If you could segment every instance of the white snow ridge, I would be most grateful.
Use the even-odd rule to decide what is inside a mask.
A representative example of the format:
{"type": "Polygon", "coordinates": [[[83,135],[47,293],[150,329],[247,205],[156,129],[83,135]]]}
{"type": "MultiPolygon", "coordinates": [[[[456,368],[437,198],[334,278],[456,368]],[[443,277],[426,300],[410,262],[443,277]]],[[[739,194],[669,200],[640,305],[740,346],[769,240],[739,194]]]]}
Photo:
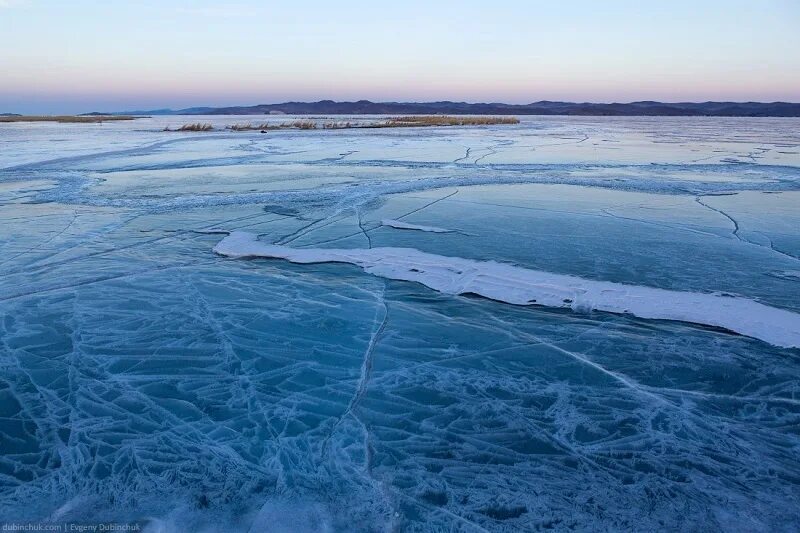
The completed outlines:
{"type": "Polygon", "coordinates": [[[336,262],[357,265],[370,274],[390,279],[418,282],[437,291],[449,294],[474,294],[506,303],[578,309],[591,309],[608,312],[630,314],[641,318],[672,320],[719,327],[782,347],[800,347],[800,314],[768,306],[749,299],[718,294],[674,291],[648,287],[601,281],[588,280],[575,276],[556,274],[488,261],[482,261],[431,254],[412,248],[332,249],[318,248],[300,249],[260,242],[254,233],[235,231],[214,246],[214,253],[233,258],[258,257],[283,259],[296,263],[317,263],[336,262]]]}

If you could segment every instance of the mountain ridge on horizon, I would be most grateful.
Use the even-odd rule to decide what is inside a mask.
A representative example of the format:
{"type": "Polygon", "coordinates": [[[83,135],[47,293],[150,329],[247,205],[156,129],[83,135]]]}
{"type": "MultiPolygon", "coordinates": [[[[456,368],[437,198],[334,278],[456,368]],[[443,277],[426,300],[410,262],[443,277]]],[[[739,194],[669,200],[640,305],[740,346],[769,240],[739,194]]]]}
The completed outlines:
{"type": "Polygon", "coordinates": [[[784,102],[718,102],[714,101],[700,102],[662,102],[649,100],[621,103],[568,102],[543,100],[527,104],[485,103],[476,103],[445,101],[423,102],[373,102],[368,100],[346,101],[321,100],[314,102],[291,101],[273,104],[261,104],[248,106],[194,107],[174,110],[169,108],[102,113],[96,112],[86,114],[133,115],[246,115],[284,114],[295,115],[328,114],[356,115],[361,114],[434,114],[539,115],[607,116],[705,116],[750,117],[800,117],[800,103],[784,102]]]}

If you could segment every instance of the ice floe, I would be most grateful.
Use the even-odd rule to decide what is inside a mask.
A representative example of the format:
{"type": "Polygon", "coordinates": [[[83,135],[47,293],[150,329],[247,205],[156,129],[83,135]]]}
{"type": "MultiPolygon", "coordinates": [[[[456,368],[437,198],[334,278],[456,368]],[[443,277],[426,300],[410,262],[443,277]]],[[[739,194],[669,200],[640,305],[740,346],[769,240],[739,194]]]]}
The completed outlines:
{"type": "Polygon", "coordinates": [[[299,249],[260,242],[255,234],[237,231],[227,236],[214,247],[214,252],[232,258],[258,257],[283,259],[296,263],[348,263],[361,267],[365,272],[385,278],[417,282],[437,291],[449,294],[473,294],[516,305],[535,305],[628,314],[642,318],[672,320],[719,327],[782,347],[800,347],[800,314],[762,304],[752,300],[721,293],[684,292],[586,279],[578,277],[533,270],[505,264],[432,254],[411,248],[334,249],[316,248],[299,249]]]}

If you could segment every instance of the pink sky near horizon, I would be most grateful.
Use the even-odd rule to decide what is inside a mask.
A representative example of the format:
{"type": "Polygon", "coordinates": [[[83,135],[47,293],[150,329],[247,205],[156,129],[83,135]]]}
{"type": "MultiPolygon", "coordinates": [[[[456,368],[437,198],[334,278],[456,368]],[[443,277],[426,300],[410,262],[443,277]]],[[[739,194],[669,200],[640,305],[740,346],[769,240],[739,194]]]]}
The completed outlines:
{"type": "Polygon", "coordinates": [[[800,1],[768,0],[755,4],[741,0],[675,1],[666,6],[614,0],[602,6],[583,0],[558,4],[500,0],[491,6],[476,0],[429,2],[410,0],[400,7],[348,0],[334,6],[317,0],[298,0],[291,5],[273,6],[249,0],[223,4],[209,1],[147,0],[131,4],[44,0],[0,0],[0,73],[0,112],[69,112],[203,106],[250,105],[291,100],[454,101],[526,103],[542,100],[621,102],[640,100],[679,101],[800,101],[800,1]]]}

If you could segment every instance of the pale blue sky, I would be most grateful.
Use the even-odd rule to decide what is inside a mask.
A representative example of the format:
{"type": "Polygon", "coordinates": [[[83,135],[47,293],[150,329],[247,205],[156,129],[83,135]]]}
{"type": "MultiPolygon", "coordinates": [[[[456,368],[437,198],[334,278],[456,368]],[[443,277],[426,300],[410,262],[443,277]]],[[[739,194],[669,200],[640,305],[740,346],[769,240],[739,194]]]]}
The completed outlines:
{"type": "Polygon", "coordinates": [[[290,100],[346,99],[502,101],[520,103],[539,100],[622,101],[649,99],[672,101],[729,100],[800,101],[800,0],[604,2],[580,1],[469,0],[339,1],[295,0],[290,2],[141,0],[135,1],[0,0],[0,112],[80,112],[93,110],[266,103],[290,100]]]}

